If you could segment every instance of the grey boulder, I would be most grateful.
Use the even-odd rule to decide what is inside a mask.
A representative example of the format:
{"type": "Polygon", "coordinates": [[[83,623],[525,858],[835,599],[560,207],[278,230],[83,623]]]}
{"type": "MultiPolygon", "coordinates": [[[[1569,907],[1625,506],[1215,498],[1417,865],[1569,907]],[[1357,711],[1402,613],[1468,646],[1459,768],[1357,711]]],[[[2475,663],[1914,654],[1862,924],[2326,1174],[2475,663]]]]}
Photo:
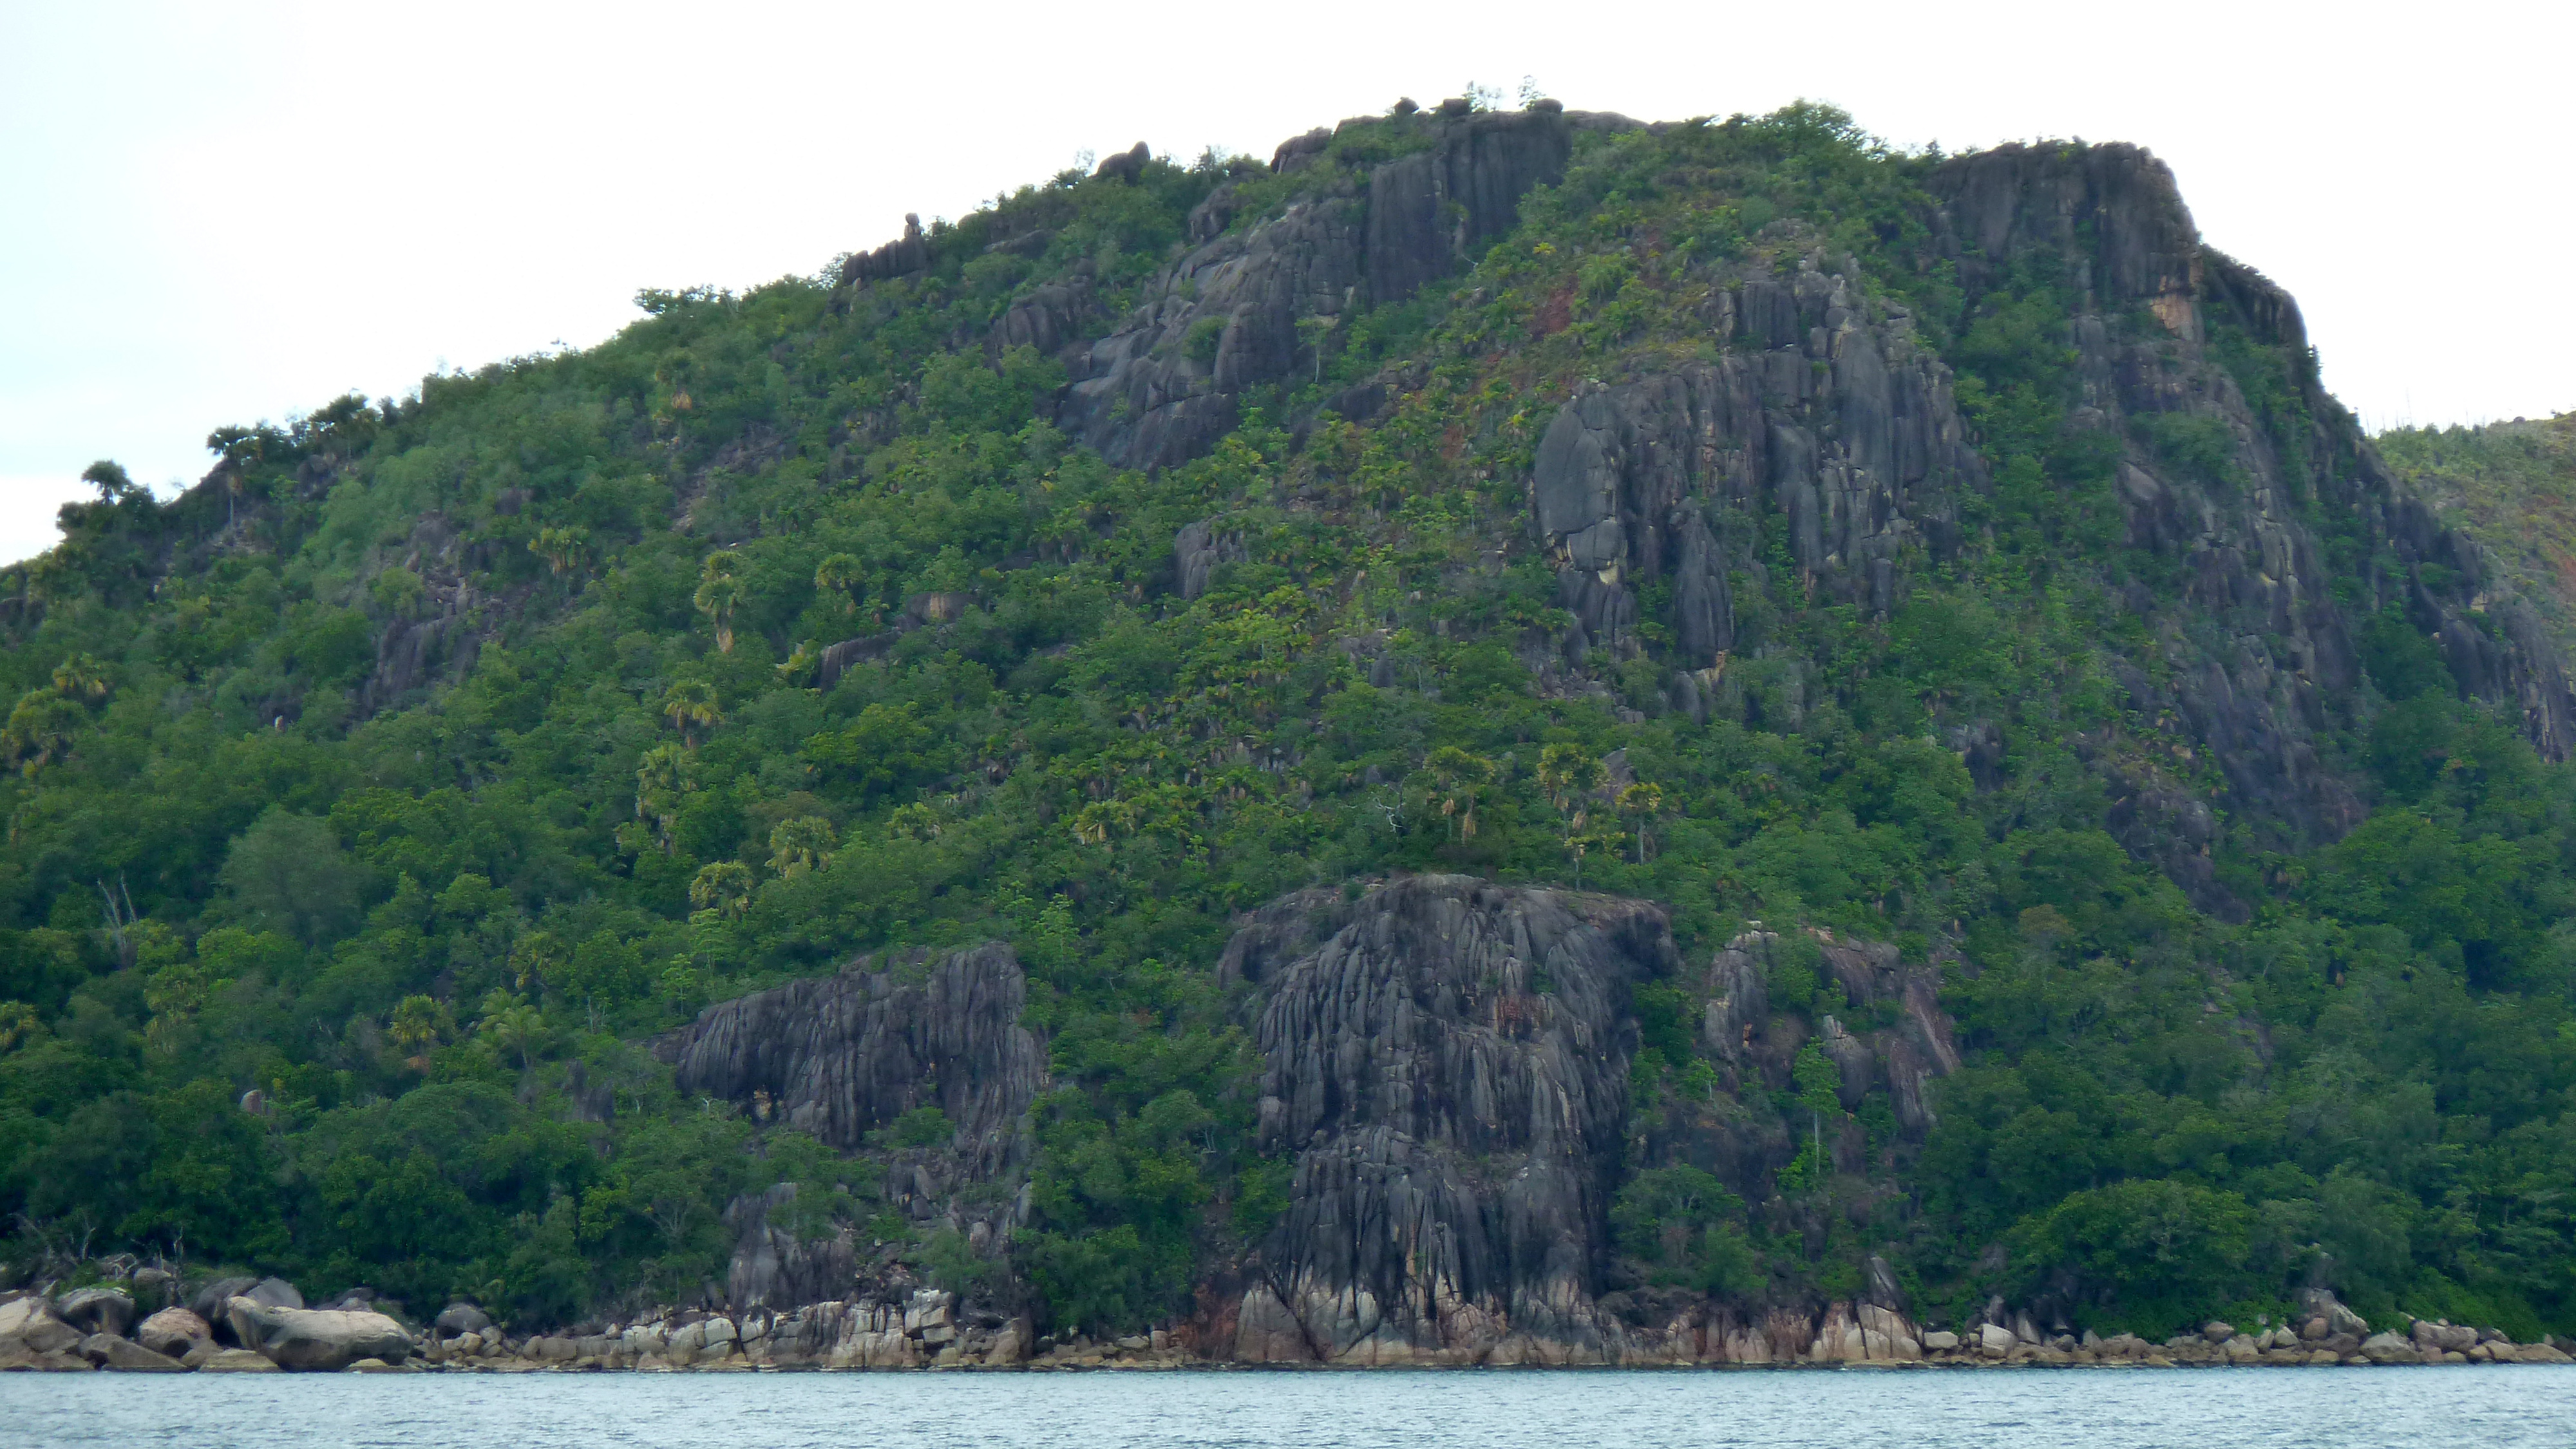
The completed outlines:
{"type": "Polygon", "coordinates": [[[479,1333],[491,1323],[490,1318],[474,1304],[459,1302],[451,1304],[437,1315],[433,1323],[435,1336],[442,1339],[453,1338],[469,1333],[479,1333]]]}
{"type": "Polygon", "coordinates": [[[415,1349],[410,1335],[392,1317],[368,1311],[290,1309],[269,1307],[245,1295],[233,1299],[226,1312],[234,1334],[242,1345],[255,1350],[283,1368],[312,1371],[339,1370],[363,1358],[378,1358],[390,1363],[405,1361],[415,1349]]]}
{"type": "Polygon", "coordinates": [[[14,1348],[31,1355],[44,1355],[64,1352],[78,1344],[84,1336],[81,1331],[60,1319],[45,1299],[39,1296],[28,1296],[0,1305],[0,1349],[14,1348]]]}
{"type": "Polygon", "coordinates": [[[80,1344],[79,1353],[93,1364],[102,1369],[133,1372],[186,1372],[185,1367],[169,1356],[155,1352],[117,1334],[100,1332],[92,1334],[80,1344]]]}
{"type": "Polygon", "coordinates": [[[55,1311],[63,1321],[88,1333],[124,1335],[134,1322],[136,1305],[124,1291],[110,1288],[91,1287],[63,1294],[57,1301],[55,1311]]]}
{"type": "Polygon", "coordinates": [[[222,1324],[226,1306],[232,1298],[250,1292],[260,1281],[243,1275],[218,1279],[204,1285],[191,1297],[187,1305],[188,1309],[202,1320],[210,1324],[222,1324]]]}
{"type": "Polygon", "coordinates": [[[2376,1364],[2420,1362],[2420,1354],[2414,1343],[2393,1333],[2383,1332],[2371,1336],[2360,1345],[2359,1351],[2361,1355],[2376,1364]]]}
{"type": "Polygon", "coordinates": [[[280,1278],[267,1277],[241,1294],[264,1306],[277,1309],[302,1310],[308,1306],[299,1290],[292,1284],[280,1278]]]}

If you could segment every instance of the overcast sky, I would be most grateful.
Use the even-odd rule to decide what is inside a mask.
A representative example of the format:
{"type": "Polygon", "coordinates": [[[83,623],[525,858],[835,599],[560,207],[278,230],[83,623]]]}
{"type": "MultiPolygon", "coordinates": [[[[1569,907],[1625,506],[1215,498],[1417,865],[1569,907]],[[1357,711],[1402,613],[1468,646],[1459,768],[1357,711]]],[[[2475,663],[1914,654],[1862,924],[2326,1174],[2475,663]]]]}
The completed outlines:
{"type": "Polygon", "coordinates": [[[2559,274],[2576,221],[2565,64],[2576,43],[2568,5],[1951,4],[1552,4],[934,5],[185,4],[0,0],[0,553],[11,561],[52,543],[52,513],[88,461],[110,456],[164,491],[202,475],[209,429],[310,409],[345,391],[401,395],[429,371],[604,339],[630,320],[639,286],[753,285],[892,238],[906,213],[959,216],[993,194],[1138,141],[1187,157],[1210,145],[1264,156],[1284,137],[1410,96],[1429,103],[1479,81],[1511,93],[1525,75],[1568,105],[1659,119],[1768,110],[1800,96],[1833,101],[1892,143],[1959,148],[2041,136],[2141,142],[2171,163],[2206,238],[2285,283],[2302,302],[2330,384],[2373,425],[2485,420],[2576,408],[2576,288],[2559,274]]]}

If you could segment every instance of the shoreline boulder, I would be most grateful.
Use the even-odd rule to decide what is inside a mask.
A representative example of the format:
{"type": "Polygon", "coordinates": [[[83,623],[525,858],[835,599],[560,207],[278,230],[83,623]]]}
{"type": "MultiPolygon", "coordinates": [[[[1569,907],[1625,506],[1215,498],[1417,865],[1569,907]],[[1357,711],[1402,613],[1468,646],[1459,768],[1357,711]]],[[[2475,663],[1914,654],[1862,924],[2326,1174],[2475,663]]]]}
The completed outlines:
{"type": "Polygon", "coordinates": [[[114,1288],[90,1287],[63,1294],[56,1302],[55,1312],[64,1322],[87,1333],[100,1333],[123,1336],[134,1323],[135,1303],[125,1292],[114,1288]]]}
{"type": "Polygon", "coordinates": [[[136,1372],[187,1372],[186,1367],[173,1358],[146,1348],[117,1334],[93,1333],[80,1344],[79,1353],[97,1368],[115,1371],[136,1372]]]}
{"type": "Polygon", "coordinates": [[[30,1295],[0,1305],[0,1352],[15,1350],[31,1356],[41,1356],[65,1352],[75,1347],[85,1335],[56,1315],[50,1303],[42,1296],[30,1295]]]}
{"type": "Polygon", "coordinates": [[[395,1319],[372,1311],[303,1309],[271,1307],[248,1296],[235,1297],[227,1307],[227,1317],[234,1334],[244,1347],[253,1349],[283,1368],[305,1371],[335,1371],[367,1357],[398,1364],[411,1356],[415,1346],[408,1332],[395,1319]]]}
{"type": "Polygon", "coordinates": [[[147,1349],[174,1358],[182,1357],[195,1342],[212,1340],[212,1330],[204,1319],[187,1308],[164,1308],[143,1321],[134,1334],[134,1340],[147,1349]]]}

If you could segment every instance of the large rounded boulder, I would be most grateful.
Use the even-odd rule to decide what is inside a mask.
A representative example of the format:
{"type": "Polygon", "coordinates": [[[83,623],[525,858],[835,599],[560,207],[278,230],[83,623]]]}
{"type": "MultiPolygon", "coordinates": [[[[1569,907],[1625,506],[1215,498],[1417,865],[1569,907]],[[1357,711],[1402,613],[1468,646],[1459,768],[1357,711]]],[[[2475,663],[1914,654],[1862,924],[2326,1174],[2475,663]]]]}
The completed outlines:
{"type": "Polygon", "coordinates": [[[336,1371],[368,1357],[399,1364],[414,1352],[413,1338],[394,1318],[370,1311],[273,1308],[246,1296],[233,1298],[226,1312],[236,1340],[287,1370],[336,1371]]]}
{"type": "Polygon", "coordinates": [[[199,1315],[185,1308],[173,1307],[160,1310],[144,1320],[134,1335],[136,1341],[147,1349],[174,1358],[182,1357],[197,1343],[212,1340],[211,1328],[199,1315]]]}

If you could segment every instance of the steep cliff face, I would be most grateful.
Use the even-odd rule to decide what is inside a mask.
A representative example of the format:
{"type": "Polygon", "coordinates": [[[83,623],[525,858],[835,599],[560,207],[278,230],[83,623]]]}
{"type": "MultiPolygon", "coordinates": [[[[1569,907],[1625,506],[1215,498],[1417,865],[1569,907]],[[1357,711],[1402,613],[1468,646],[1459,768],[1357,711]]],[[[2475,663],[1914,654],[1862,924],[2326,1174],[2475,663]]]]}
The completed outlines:
{"type": "MultiPolygon", "coordinates": [[[[1296,1155],[1289,1208],[1247,1275],[1253,1280],[1210,1351],[1249,1362],[1420,1363],[1653,1363],[1895,1360],[1920,1356],[1919,1337],[1882,1262],[1862,1300],[1813,1307],[1784,1303],[1758,1313],[1690,1291],[1613,1289],[1606,1213],[1613,1192],[1643,1165],[1629,1142],[1629,1067],[1639,1044],[1632,992],[1682,976],[1663,911],[1646,903],[1429,875],[1375,888],[1354,900],[1307,892],[1253,913],[1228,947],[1223,973],[1257,987],[1264,1146],[1296,1155]]],[[[1893,947],[1810,933],[1829,975],[1861,1013],[1892,1003],[1894,1024],[1854,1035],[1828,1020],[1825,1043],[1854,1105],[1877,1083],[1889,1086],[1911,1132],[1929,1124],[1923,1084],[1959,1062],[1932,993],[1938,973],[1902,962],[1893,947]]],[[[1707,967],[1707,1031],[1736,1071],[1721,1090],[1745,1103],[1787,1084],[1797,1019],[1772,1012],[1763,985],[1785,938],[1757,931],[1734,940],[1707,967]]],[[[1636,1141],[1654,1159],[1710,1158],[1712,1145],[1650,1130],[1636,1141]]],[[[1729,1175],[1754,1187],[1777,1163],[1755,1150],[1729,1175]]]]}
{"type": "MultiPolygon", "coordinates": [[[[2245,913],[2207,861],[2219,810],[2247,824],[2264,848],[2298,848],[2336,839],[2366,813],[2335,735],[2357,724],[2356,616],[2394,608],[2437,641],[2464,693],[2518,709],[2531,742],[2548,758],[2565,757],[2576,698],[2533,610],[2494,584],[2477,548],[2396,483],[2304,362],[2279,392],[2251,400],[2226,351],[2231,336],[2305,353],[2296,304],[2260,275],[2203,248],[2165,166],[2137,147],[2002,147],[1933,170],[1930,262],[1950,265],[1971,296],[2029,274],[2061,277],[2076,306],[2065,331],[2082,392],[2071,426],[2111,449],[2125,544],[2177,576],[2170,592],[2131,585],[2126,604],[2148,624],[2153,642],[2119,666],[2128,709],[2173,728],[2216,763],[2224,786],[2214,797],[2149,752],[2083,742],[2114,803],[2109,823],[2134,854],[2157,863],[2204,908],[2233,919],[2245,913]],[[2333,579],[2326,556],[2338,542],[2349,556],[2385,561],[2358,578],[2333,579]],[[2161,443],[2181,433],[2204,441],[2196,451],[2161,443]]],[[[1993,491],[1948,369],[1918,341],[1907,310],[1876,295],[1853,262],[1816,247],[1793,275],[1753,267],[1720,274],[1703,314],[1720,357],[1576,392],[1547,425],[1532,469],[1530,526],[1557,565],[1573,660],[1598,647],[1632,656],[1642,586],[1669,583],[1671,633],[1686,671],[1671,691],[1680,708],[1703,711],[1739,638],[1729,579],[1764,578],[1761,523],[1774,523],[1805,586],[1883,615],[1901,602],[1913,571],[1942,562],[1963,542],[1963,504],[1993,491]]],[[[1977,724],[1954,725],[1963,752],[1976,745],[1977,724]]]]}
{"type": "Polygon", "coordinates": [[[802,980],[705,1009],[696,1022],[659,1044],[683,1094],[715,1096],[786,1123],[844,1151],[862,1146],[868,1133],[921,1106],[938,1106],[956,1131],[952,1149],[963,1170],[985,1180],[1012,1170],[1026,1160],[1025,1115],[1045,1081],[1045,1053],[1019,1020],[1026,1001],[1026,978],[1010,947],[996,943],[929,958],[926,953],[889,962],[863,956],[832,977],[802,980]]]}
{"type": "Polygon", "coordinates": [[[1586,385],[1551,421],[1539,445],[1530,489],[1536,532],[1558,565],[1561,599],[1579,622],[1570,650],[1635,648],[1638,589],[1659,579],[1671,582],[1675,640],[1691,668],[1711,668],[1737,643],[1729,573],[1762,568],[1746,510],[1775,510],[1785,518],[1795,566],[1833,593],[1884,612],[1894,599],[1898,556],[1910,543],[1938,557],[1958,546],[1958,493],[1987,483],[1953,401],[1948,370],[1916,343],[1902,310],[1866,304],[1856,277],[1813,267],[1785,277],[1758,271],[1713,294],[1708,323],[1712,339],[1735,346],[1723,358],[1613,387],[1586,385]]]}
{"type": "MultiPolygon", "coordinates": [[[[997,943],[932,957],[924,952],[886,962],[863,956],[832,977],[804,980],[709,1007],[692,1025],[656,1044],[684,1094],[715,1096],[849,1152],[867,1146],[869,1134],[924,1106],[940,1108],[954,1132],[948,1142],[878,1152],[887,1202],[918,1223],[957,1230],[979,1252],[999,1252],[1027,1208],[1012,1191],[961,1194],[961,1188],[999,1182],[1007,1189],[1024,1177],[1033,1148],[1027,1111],[1046,1082],[1044,1049],[1021,1022],[1027,979],[1011,949],[997,943]]],[[[733,1201],[725,1215],[736,1242],[727,1277],[726,1301],[736,1306],[786,1307],[851,1297],[865,1252],[848,1227],[809,1238],[774,1220],[801,1192],[828,1185],[786,1183],[733,1201]]]]}
{"type": "Polygon", "coordinates": [[[1437,875],[1381,887],[1346,905],[1316,898],[1291,901],[1256,926],[1273,941],[1295,915],[1313,947],[1263,971],[1261,1136],[1268,1147],[1297,1154],[1289,1211],[1262,1253],[1265,1278],[1246,1294],[1234,1351],[1249,1361],[1318,1359],[1352,1363],[1600,1360],[1607,1352],[1593,1314],[1635,1030],[1624,1010],[1630,984],[1670,974],[1674,956],[1663,913],[1644,903],[1509,887],[1437,875]]]}
{"type": "Polygon", "coordinates": [[[2492,596],[2496,581],[2479,548],[2399,484],[2319,381],[2296,302],[2254,270],[2202,247],[2168,169],[2133,145],[2008,147],[1944,165],[1930,180],[1951,231],[1944,244],[1968,280],[2034,254],[2059,260],[2082,298],[2072,329],[2088,405],[2125,441],[2119,476],[2130,544],[2181,563],[2186,581],[2178,596],[2154,601],[2167,664],[2179,663],[2189,611],[2221,620],[2234,639],[2200,649],[2166,686],[2131,682],[2136,708],[2180,711],[2209,743],[2241,804],[2290,824],[2299,840],[2330,838],[2359,819],[2348,788],[2319,771],[2314,731],[2342,709],[2362,674],[2353,645],[2355,614],[2394,608],[2437,641],[2467,695],[2518,709],[2531,742],[2548,759],[2566,758],[2576,710],[2560,661],[2519,599],[2492,596]],[[2141,445],[2141,434],[2168,417],[2217,419],[2233,447],[2226,466],[2200,467],[2141,445]],[[2302,358],[2281,397],[2252,400],[2224,352],[2229,332],[2302,358]],[[2336,579],[2325,559],[2338,535],[2365,573],[2336,579]],[[2143,311],[2158,327],[2121,325],[2143,311]]]}

